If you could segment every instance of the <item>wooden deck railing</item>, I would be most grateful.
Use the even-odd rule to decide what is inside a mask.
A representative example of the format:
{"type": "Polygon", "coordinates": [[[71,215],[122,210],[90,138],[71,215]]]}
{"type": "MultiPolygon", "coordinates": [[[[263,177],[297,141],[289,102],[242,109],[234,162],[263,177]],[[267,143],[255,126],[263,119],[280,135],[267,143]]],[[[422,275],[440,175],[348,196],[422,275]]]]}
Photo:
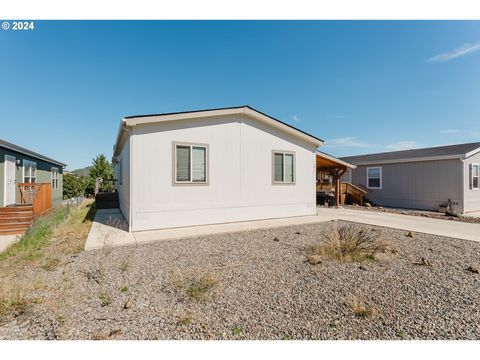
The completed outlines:
{"type": "Polygon", "coordinates": [[[359,205],[363,205],[363,199],[367,192],[363,189],[349,182],[342,182],[341,185],[341,193],[346,195],[352,197],[355,202],[361,204],[359,205]]]}
{"type": "Polygon", "coordinates": [[[52,191],[50,183],[18,183],[17,201],[17,205],[31,205],[33,209],[33,215],[35,216],[39,215],[48,210],[52,208],[52,191]]]}
{"type": "MultiPolygon", "coordinates": [[[[340,203],[344,205],[347,199],[347,196],[350,196],[353,201],[358,204],[363,205],[363,200],[367,192],[367,191],[358,186],[355,185],[349,182],[340,182],[340,203]]],[[[316,191],[329,191],[334,192],[335,188],[334,184],[324,183],[316,183],[316,191]]]]}

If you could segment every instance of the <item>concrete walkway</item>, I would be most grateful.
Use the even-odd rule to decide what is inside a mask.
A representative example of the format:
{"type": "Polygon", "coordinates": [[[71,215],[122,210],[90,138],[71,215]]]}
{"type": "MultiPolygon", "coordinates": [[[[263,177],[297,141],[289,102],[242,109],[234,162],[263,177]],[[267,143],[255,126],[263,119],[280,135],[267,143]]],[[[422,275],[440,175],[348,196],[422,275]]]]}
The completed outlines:
{"type": "Polygon", "coordinates": [[[98,210],[85,245],[85,250],[99,249],[108,246],[132,245],[163,240],[169,240],[206,235],[253,230],[295,225],[324,222],[334,220],[340,220],[399,229],[409,231],[426,233],[467,240],[480,241],[480,224],[475,224],[398,214],[372,212],[363,210],[340,209],[330,208],[318,208],[317,215],[252,221],[178,228],[136,232],[128,232],[128,225],[118,209],[98,210]]]}
{"type": "Polygon", "coordinates": [[[19,237],[16,235],[1,235],[0,238],[0,253],[4,251],[13,244],[19,240],[19,237]]]}
{"type": "Polygon", "coordinates": [[[418,232],[474,241],[480,241],[480,224],[468,223],[457,221],[436,219],[418,216],[378,212],[363,210],[324,208],[317,208],[317,212],[320,217],[334,217],[340,220],[386,227],[400,229],[408,231],[418,232]]]}
{"type": "Polygon", "coordinates": [[[316,216],[318,215],[274,219],[207,225],[176,228],[158,230],[131,232],[126,231],[128,228],[126,221],[118,209],[109,209],[107,210],[97,210],[97,212],[85,245],[85,250],[99,249],[108,246],[116,246],[140,244],[164,240],[168,240],[207,235],[272,228],[293,225],[297,225],[329,221],[334,219],[332,215],[316,216]],[[124,227],[116,226],[111,224],[124,224],[124,227]]]}

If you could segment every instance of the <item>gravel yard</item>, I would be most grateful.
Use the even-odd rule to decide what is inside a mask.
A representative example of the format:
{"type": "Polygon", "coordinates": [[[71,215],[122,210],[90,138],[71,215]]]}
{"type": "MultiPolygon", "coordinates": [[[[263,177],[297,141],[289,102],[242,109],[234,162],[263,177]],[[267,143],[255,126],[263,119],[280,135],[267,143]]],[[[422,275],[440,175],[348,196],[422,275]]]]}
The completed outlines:
{"type": "Polygon", "coordinates": [[[480,275],[474,271],[480,266],[480,243],[414,233],[411,238],[403,231],[365,226],[366,231],[379,231],[390,250],[376,260],[357,263],[325,260],[314,266],[305,261],[308,248],[320,242],[322,233],[329,224],[324,223],[160,242],[144,245],[98,250],[65,256],[54,270],[38,269],[22,276],[46,285],[36,287],[29,295],[29,304],[22,313],[8,315],[0,326],[0,339],[307,339],[480,339],[480,275]]]}

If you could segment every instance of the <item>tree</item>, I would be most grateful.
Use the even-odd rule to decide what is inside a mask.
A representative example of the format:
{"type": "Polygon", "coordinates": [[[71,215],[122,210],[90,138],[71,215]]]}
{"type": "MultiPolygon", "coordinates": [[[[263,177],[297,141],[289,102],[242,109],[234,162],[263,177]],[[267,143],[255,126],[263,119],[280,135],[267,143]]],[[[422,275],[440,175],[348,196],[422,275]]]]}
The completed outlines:
{"type": "Polygon", "coordinates": [[[73,197],[82,196],[84,195],[85,187],[85,182],[84,178],[75,175],[70,173],[68,173],[63,175],[63,199],[69,199],[73,197]]]}
{"type": "Polygon", "coordinates": [[[95,191],[95,187],[96,179],[103,179],[104,181],[100,188],[100,191],[107,191],[112,187],[112,183],[109,183],[105,180],[110,180],[114,179],[114,175],[113,171],[112,166],[108,161],[104,154],[100,154],[95,158],[93,159],[92,166],[89,172],[89,175],[86,181],[86,187],[85,191],[87,195],[94,195],[95,191]]]}

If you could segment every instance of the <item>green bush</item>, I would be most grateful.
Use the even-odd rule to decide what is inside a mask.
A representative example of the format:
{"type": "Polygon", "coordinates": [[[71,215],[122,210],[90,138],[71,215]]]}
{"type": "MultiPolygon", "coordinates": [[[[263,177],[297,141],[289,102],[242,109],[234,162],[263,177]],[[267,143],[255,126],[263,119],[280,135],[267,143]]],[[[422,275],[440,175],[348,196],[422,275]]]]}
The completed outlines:
{"type": "MultiPolygon", "coordinates": [[[[86,180],[85,193],[89,196],[93,196],[95,191],[95,187],[96,179],[100,178],[106,180],[110,180],[114,178],[114,172],[111,164],[103,153],[99,155],[93,159],[92,166],[89,171],[89,175],[86,180]]],[[[106,182],[100,186],[100,191],[105,191],[109,190],[112,185],[106,182]]]]}
{"type": "Polygon", "coordinates": [[[84,196],[85,192],[85,179],[73,174],[68,173],[63,175],[63,198],[68,199],[79,196],[84,196]]]}

